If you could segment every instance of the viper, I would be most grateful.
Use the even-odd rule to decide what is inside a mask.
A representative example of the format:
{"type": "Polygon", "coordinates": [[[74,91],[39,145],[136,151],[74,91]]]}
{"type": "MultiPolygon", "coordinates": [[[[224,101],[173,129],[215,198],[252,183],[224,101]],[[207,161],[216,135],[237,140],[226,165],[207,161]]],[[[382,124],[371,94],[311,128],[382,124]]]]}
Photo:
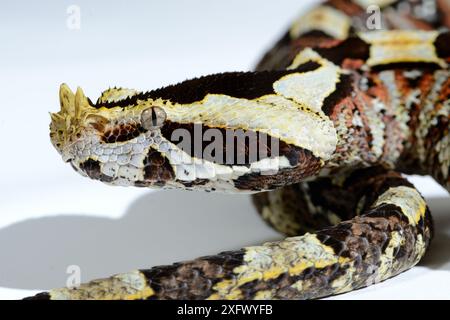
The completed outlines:
{"type": "Polygon", "coordinates": [[[446,0],[429,1],[383,0],[329,0],[301,15],[252,72],[233,72],[209,75],[147,92],[123,88],[109,88],[94,103],[79,88],[73,93],[65,83],[60,88],[60,111],[51,115],[50,135],[52,143],[64,160],[82,175],[111,185],[213,191],[236,193],[251,193],[257,209],[265,221],[287,237],[281,240],[178,263],[125,273],[83,284],[77,287],[56,289],[36,295],[33,299],[314,299],[347,292],[383,281],[416,265],[426,253],[433,235],[433,222],[425,200],[403,174],[429,175],[450,191],[449,167],[450,163],[450,81],[448,64],[450,60],[450,3],[446,0]]]}

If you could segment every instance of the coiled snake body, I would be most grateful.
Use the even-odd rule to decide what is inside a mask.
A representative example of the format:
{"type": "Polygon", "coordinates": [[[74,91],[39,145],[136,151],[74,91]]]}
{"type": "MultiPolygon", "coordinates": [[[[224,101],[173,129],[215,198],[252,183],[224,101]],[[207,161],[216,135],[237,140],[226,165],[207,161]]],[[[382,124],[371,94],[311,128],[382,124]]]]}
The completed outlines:
{"type": "Polygon", "coordinates": [[[112,185],[178,188],[213,191],[251,192],[258,211],[267,222],[289,237],[283,240],[179,263],[126,273],[84,284],[77,288],[62,288],[39,294],[34,298],[57,299],[310,299],[341,293],[373,284],[401,273],[419,262],[429,245],[432,235],[432,220],[425,201],[419,193],[399,172],[431,175],[450,191],[449,171],[450,85],[448,64],[450,60],[450,3],[446,0],[429,1],[357,0],[330,0],[301,16],[280,41],[267,53],[254,72],[226,73],[207,76],[145,93],[123,88],[108,89],[94,104],[78,89],[75,94],[64,84],[60,89],[61,111],[52,115],[51,140],[64,159],[83,175],[112,185]],[[368,5],[378,5],[383,30],[370,30],[368,5]]]}

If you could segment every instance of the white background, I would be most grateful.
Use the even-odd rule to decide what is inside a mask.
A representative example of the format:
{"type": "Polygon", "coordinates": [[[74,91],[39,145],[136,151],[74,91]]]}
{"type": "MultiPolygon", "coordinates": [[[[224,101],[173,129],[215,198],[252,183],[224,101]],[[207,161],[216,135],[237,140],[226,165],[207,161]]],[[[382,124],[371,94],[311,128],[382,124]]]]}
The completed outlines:
{"type": "MultiPolygon", "coordinates": [[[[61,161],[48,139],[49,111],[58,111],[58,89],[61,82],[67,82],[74,90],[79,84],[94,101],[100,92],[110,86],[122,86],[145,90],[177,82],[192,77],[223,71],[250,70],[263,53],[283,32],[293,18],[312,1],[285,0],[281,1],[235,0],[229,1],[194,0],[186,1],[69,1],[39,2],[19,1],[1,2],[0,19],[0,266],[0,298],[15,299],[46,289],[65,285],[68,265],[80,265],[83,281],[137,268],[144,268],[281,238],[262,222],[251,205],[249,197],[175,191],[153,192],[143,189],[108,187],[81,177],[61,161]],[[68,5],[77,4],[81,10],[81,30],[70,30],[66,25],[68,5]]],[[[447,193],[430,179],[417,179],[418,187],[428,198],[436,220],[437,234],[429,255],[418,267],[390,281],[339,297],[353,299],[450,298],[450,216],[447,211],[450,203],[447,193]]]]}

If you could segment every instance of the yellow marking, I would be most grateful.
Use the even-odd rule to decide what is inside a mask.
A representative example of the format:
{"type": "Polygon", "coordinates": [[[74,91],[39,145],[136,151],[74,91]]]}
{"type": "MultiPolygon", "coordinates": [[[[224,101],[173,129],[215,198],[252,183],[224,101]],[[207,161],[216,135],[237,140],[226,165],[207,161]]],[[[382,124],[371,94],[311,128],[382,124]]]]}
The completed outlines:
{"type": "Polygon", "coordinates": [[[394,31],[376,31],[361,33],[359,35],[364,41],[371,45],[370,50],[370,56],[366,63],[370,66],[374,66],[392,63],[420,62],[431,63],[435,63],[446,69],[447,63],[442,59],[437,56],[436,50],[434,43],[439,34],[437,31],[420,31],[396,30],[394,31]]]}
{"type": "Polygon", "coordinates": [[[234,289],[236,290],[232,290],[229,294],[225,295],[225,300],[238,300],[243,299],[243,295],[241,291],[238,289],[234,289]]]}
{"type": "Polygon", "coordinates": [[[376,207],[382,204],[392,204],[398,206],[401,210],[403,214],[407,217],[410,224],[415,226],[425,214],[426,210],[426,204],[423,198],[417,190],[409,187],[403,186],[390,188],[379,197],[372,207],[376,207]]]}
{"type": "Polygon", "coordinates": [[[294,276],[297,275],[301,274],[304,270],[312,266],[313,264],[312,262],[308,261],[301,261],[301,262],[297,264],[293,267],[289,269],[289,274],[294,276]]]}
{"type": "MultiPolygon", "coordinates": [[[[313,267],[317,269],[321,269],[337,263],[343,264],[349,261],[349,258],[338,257],[332,248],[321,243],[314,234],[305,234],[304,236],[288,238],[280,242],[267,243],[261,246],[245,248],[246,252],[244,256],[244,265],[236,267],[233,271],[236,278],[224,280],[216,284],[213,288],[217,292],[211,295],[208,299],[227,299],[241,297],[242,293],[239,289],[240,286],[255,280],[268,281],[286,273],[290,276],[294,276],[299,274],[309,267],[313,267]]],[[[261,297],[271,294],[269,291],[261,294],[261,297]]]]}
{"type": "Polygon", "coordinates": [[[394,253],[395,249],[399,247],[404,243],[405,239],[398,231],[395,231],[390,234],[390,240],[385,250],[384,254],[381,255],[380,260],[380,265],[376,277],[374,281],[376,283],[384,280],[389,278],[393,275],[392,272],[397,269],[395,265],[399,262],[395,260],[394,253]]]}
{"type": "Polygon", "coordinates": [[[297,264],[293,267],[289,269],[289,274],[294,276],[297,275],[301,274],[304,270],[308,268],[313,267],[316,269],[322,269],[337,263],[342,265],[343,264],[350,261],[350,259],[348,258],[339,257],[339,258],[331,260],[318,260],[313,262],[309,261],[303,261],[297,264]]]}
{"type": "Polygon", "coordinates": [[[56,146],[58,145],[57,149],[61,150],[71,143],[71,139],[81,132],[82,126],[82,118],[86,116],[88,112],[95,109],[91,107],[81,88],[78,87],[75,95],[66,84],[61,84],[59,93],[61,110],[57,113],[51,113],[51,117],[52,121],[50,127],[52,143],[56,146]]]}
{"type": "Polygon", "coordinates": [[[205,299],[208,300],[220,300],[221,298],[219,294],[215,293],[211,295],[207,298],[205,299]]]}
{"type": "Polygon", "coordinates": [[[69,114],[74,115],[75,113],[75,96],[68,86],[66,84],[62,84],[60,87],[59,98],[60,96],[60,101],[61,113],[69,114]]]}
{"type": "Polygon", "coordinates": [[[273,294],[271,290],[262,290],[257,292],[254,297],[255,300],[268,300],[272,298],[273,294]]]}
{"type": "Polygon", "coordinates": [[[148,287],[147,287],[142,290],[142,291],[127,295],[122,299],[127,300],[132,300],[145,299],[154,295],[154,292],[152,288],[148,287]]]}
{"type": "Polygon", "coordinates": [[[154,293],[153,289],[148,286],[146,278],[140,271],[135,271],[133,272],[116,275],[110,278],[95,280],[74,289],[65,288],[57,289],[50,291],[50,297],[54,300],[128,300],[145,299],[155,294],[154,293]]]}
{"type": "Polygon", "coordinates": [[[213,288],[214,289],[220,292],[227,290],[232,286],[233,286],[237,283],[236,282],[235,280],[227,279],[217,283],[213,288]]]}
{"type": "Polygon", "coordinates": [[[240,286],[246,283],[251,282],[255,280],[261,280],[261,279],[266,277],[265,272],[264,275],[260,272],[256,272],[252,273],[246,274],[246,277],[239,278],[237,282],[237,286],[240,286]]]}
{"type": "Polygon", "coordinates": [[[246,265],[240,265],[242,266],[235,267],[233,271],[233,272],[237,274],[242,273],[248,270],[248,266],[246,265]]]}
{"type": "Polygon", "coordinates": [[[207,300],[217,300],[222,299],[231,300],[242,299],[242,292],[238,288],[239,284],[240,285],[253,280],[248,279],[242,280],[242,283],[233,279],[226,279],[219,282],[212,288],[217,291],[208,297],[207,300]]]}
{"type": "Polygon", "coordinates": [[[275,279],[281,275],[282,274],[286,272],[286,267],[279,266],[275,266],[271,268],[263,273],[263,277],[264,281],[275,279]]]}
{"type": "Polygon", "coordinates": [[[292,39],[296,39],[301,35],[314,30],[318,30],[338,39],[344,39],[348,37],[350,26],[351,28],[351,19],[345,14],[338,10],[328,6],[318,6],[296,20],[293,24],[290,30],[290,35],[292,39]]]}
{"type": "Polygon", "coordinates": [[[100,98],[100,102],[104,103],[111,102],[116,102],[133,96],[139,93],[137,90],[124,88],[113,88],[103,91],[100,98]]]}

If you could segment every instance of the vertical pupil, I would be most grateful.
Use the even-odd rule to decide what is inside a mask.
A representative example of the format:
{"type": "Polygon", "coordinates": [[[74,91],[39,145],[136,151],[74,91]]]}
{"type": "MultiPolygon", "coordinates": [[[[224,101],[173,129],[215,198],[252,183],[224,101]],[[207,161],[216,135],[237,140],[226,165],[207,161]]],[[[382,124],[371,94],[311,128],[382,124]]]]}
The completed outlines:
{"type": "Polygon", "coordinates": [[[160,108],[155,106],[144,110],[141,115],[141,124],[145,130],[154,130],[159,128],[159,127],[163,125],[166,118],[166,114],[164,110],[160,108]]]}
{"type": "Polygon", "coordinates": [[[152,124],[153,126],[157,126],[158,125],[157,116],[156,112],[155,111],[153,107],[151,110],[151,114],[152,124]]]}

